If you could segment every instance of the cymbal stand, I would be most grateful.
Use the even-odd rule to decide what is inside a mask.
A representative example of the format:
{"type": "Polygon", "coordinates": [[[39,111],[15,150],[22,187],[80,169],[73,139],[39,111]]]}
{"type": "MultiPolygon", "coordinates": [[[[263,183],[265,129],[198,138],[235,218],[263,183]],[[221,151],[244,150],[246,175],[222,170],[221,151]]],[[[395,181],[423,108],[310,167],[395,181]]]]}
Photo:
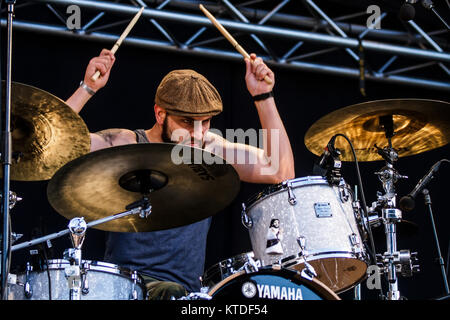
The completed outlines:
{"type": "Polygon", "coordinates": [[[66,249],[63,255],[64,259],[68,260],[70,264],[64,270],[65,276],[68,282],[68,285],[70,292],[69,294],[70,300],[81,300],[82,280],[82,273],[81,266],[82,262],[81,255],[81,248],[83,243],[85,239],[85,233],[87,229],[87,225],[83,218],[74,218],[69,221],[68,229],[71,233],[70,235],[73,247],[74,248],[66,249]]]}
{"type": "Polygon", "coordinates": [[[417,252],[410,254],[409,250],[397,250],[397,235],[396,224],[402,220],[402,211],[396,208],[396,195],[394,186],[398,179],[404,179],[409,177],[400,175],[394,167],[394,163],[398,160],[398,153],[392,146],[392,142],[391,138],[394,136],[392,116],[384,116],[380,118],[380,123],[385,130],[389,146],[382,149],[375,145],[379,153],[386,162],[386,166],[376,173],[382,183],[385,194],[383,195],[377,191],[377,206],[381,209],[382,215],[381,219],[385,227],[386,243],[386,252],[382,255],[377,255],[377,262],[381,267],[381,271],[386,274],[389,286],[389,291],[387,297],[388,300],[400,300],[401,296],[398,287],[398,280],[397,273],[400,272],[404,276],[412,276],[413,272],[418,271],[418,266],[412,264],[416,259],[417,252]]]}
{"type": "MultiPolygon", "coordinates": [[[[130,215],[137,214],[142,218],[147,218],[151,213],[151,206],[148,200],[142,200],[144,203],[136,207],[131,208],[127,211],[103,218],[90,222],[86,224],[87,228],[90,228],[100,224],[108,222],[117,219],[125,217],[130,215]]],[[[14,251],[33,246],[71,233],[71,229],[67,229],[39,238],[35,239],[12,246],[11,251],[14,251]]],[[[79,219],[78,217],[73,219],[79,219]]]]}
{"type": "Polygon", "coordinates": [[[9,213],[10,207],[9,203],[10,185],[10,172],[12,147],[11,144],[11,80],[12,54],[12,32],[15,0],[6,0],[7,8],[7,43],[6,90],[5,118],[2,124],[4,126],[2,129],[2,140],[3,147],[1,151],[2,155],[3,175],[2,219],[3,223],[2,234],[1,279],[1,299],[6,300],[6,292],[7,280],[9,272],[8,268],[9,243],[10,234],[9,225],[9,213]]]}

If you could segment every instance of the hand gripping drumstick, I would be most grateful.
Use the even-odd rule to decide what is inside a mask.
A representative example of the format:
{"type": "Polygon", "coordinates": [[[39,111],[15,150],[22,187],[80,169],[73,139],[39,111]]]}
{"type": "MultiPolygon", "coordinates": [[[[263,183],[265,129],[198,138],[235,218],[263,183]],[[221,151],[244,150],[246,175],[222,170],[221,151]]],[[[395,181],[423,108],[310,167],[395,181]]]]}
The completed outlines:
{"type": "MultiPolygon", "coordinates": [[[[131,21],[125,30],[116,42],[111,50],[111,51],[114,55],[115,53],[119,48],[124,39],[126,38],[140,17],[145,7],[142,7],[139,11],[131,21]]],[[[91,80],[95,81],[99,78],[100,74],[100,71],[96,71],[96,73],[92,76],[91,80]]]]}
{"type": "MultiPolygon", "coordinates": [[[[250,56],[238,43],[232,36],[215,18],[201,3],[199,7],[202,11],[211,21],[217,28],[222,34],[233,46],[243,57],[249,59],[253,64],[253,60],[250,57],[250,56]]],[[[266,75],[263,79],[267,82],[265,83],[272,84],[272,80],[266,75]]]]}

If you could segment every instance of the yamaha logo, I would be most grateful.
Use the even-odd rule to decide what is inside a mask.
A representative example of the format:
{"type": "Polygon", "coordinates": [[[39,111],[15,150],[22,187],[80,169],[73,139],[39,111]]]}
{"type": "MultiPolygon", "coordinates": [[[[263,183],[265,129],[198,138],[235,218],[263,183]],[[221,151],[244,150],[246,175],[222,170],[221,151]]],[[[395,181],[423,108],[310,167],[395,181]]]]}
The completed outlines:
{"type": "Polygon", "coordinates": [[[250,282],[245,282],[242,286],[241,290],[243,295],[247,298],[252,298],[256,295],[257,291],[256,285],[254,283],[250,282]]]}

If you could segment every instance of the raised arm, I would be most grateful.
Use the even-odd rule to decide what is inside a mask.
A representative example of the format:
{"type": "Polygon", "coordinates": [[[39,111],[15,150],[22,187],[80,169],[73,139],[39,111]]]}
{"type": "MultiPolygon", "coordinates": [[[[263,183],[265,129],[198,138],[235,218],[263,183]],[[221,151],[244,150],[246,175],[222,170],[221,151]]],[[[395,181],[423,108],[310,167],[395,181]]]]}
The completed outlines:
{"type": "Polygon", "coordinates": [[[246,72],[245,77],[247,88],[252,97],[254,98],[259,96],[259,100],[254,102],[258,113],[264,136],[262,146],[254,146],[231,142],[220,137],[216,137],[218,142],[221,141],[223,148],[223,155],[226,160],[232,163],[239,175],[241,180],[254,183],[278,183],[286,180],[295,178],[294,158],[289,139],[277,109],[274,97],[266,94],[272,92],[275,82],[275,78],[274,74],[260,58],[257,58],[255,54],[250,54],[253,63],[246,58],[246,72]],[[263,80],[266,75],[273,81],[269,84],[263,80]]]}
{"type": "Polygon", "coordinates": [[[103,49],[98,57],[95,57],[91,59],[86,69],[83,81],[83,85],[80,85],[70,98],[66,99],[66,104],[70,106],[76,113],[79,113],[92,96],[100,89],[104,87],[108,81],[110,74],[111,69],[115,61],[115,58],[111,51],[106,49],[103,49]],[[95,82],[91,78],[98,69],[102,75],[95,82]]]}
{"type": "MultiPolygon", "coordinates": [[[[95,57],[91,59],[86,69],[82,85],[80,85],[70,98],[66,100],[66,104],[70,107],[78,114],[93,95],[107,84],[110,75],[111,69],[115,62],[115,58],[111,51],[106,49],[103,49],[98,57],[95,57]],[[101,75],[96,81],[92,80],[92,77],[98,69],[101,75]]],[[[91,143],[91,152],[113,146],[122,145],[131,143],[136,140],[134,133],[129,130],[121,129],[107,129],[94,133],[90,133],[91,143]]]]}

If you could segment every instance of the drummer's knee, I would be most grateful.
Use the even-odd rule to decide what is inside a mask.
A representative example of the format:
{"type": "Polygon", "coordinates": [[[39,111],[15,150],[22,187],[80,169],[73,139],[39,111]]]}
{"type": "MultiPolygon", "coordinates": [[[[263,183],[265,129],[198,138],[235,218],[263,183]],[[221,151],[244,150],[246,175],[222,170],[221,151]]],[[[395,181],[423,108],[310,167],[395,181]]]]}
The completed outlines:
{"type": "Polygon", "coordinates": [[[168,281],[154,281],[146,284],[147,292],[147,300],[165,300],[178,299],[182,297],[187,295],[186,289],[181,285],[177,283],[168,281]]]}

